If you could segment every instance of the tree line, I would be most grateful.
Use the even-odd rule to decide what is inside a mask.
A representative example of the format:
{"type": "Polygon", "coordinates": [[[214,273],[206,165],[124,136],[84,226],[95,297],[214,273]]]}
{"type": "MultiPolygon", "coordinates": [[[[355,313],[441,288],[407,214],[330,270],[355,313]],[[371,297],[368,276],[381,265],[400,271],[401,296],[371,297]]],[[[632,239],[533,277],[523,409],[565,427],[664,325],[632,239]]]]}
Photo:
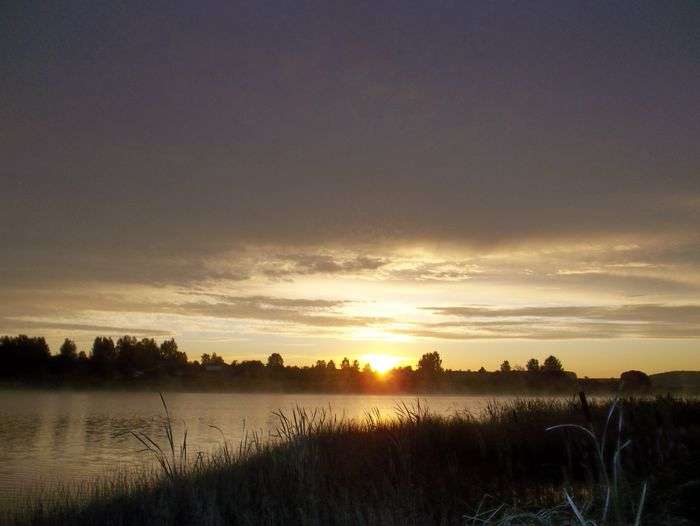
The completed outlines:
{"type": "Polygon", "coordinates": [[[512,366],[506,359],[497,371],[488,371],[483,367],[477,371],[445,370],[439,352],[424,353],[415,366],[398,367],[381,374],[373,370],[371,366],[345,357],[338,364],[333,360],[317,360],[315,364],[306,366],[288,366],[279,352],[270,354],[265,362],[259,360],[227,361],[215,353],[203,353],[199,360],[190,361],[173,338],[158,343],[152,338],[138,338],[127,335],[114,340],[110,337],[99,336],[95,338],[88,353],[78,350],[74,340],[65,339],[57,354],[52,354],[45,338],[21,335],[0,337],[0,379],[34,384],[63,383],[80,386],[151,385],[203,389],[260,390],[355,392],[488,391],[565,391],[576,389],[580,382],[574,373],[565,371],[561,361],[556,356],[549,356],[541,363],[534,357],[523,366],[512,366]]]}

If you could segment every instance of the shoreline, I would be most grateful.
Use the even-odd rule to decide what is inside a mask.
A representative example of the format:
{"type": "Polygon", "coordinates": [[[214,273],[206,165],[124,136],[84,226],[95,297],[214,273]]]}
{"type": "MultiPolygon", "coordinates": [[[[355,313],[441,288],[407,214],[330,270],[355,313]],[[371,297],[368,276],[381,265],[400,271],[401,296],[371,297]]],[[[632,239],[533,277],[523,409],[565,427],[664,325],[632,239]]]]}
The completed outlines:
{"type": "Polygon", "coordinates": [[[329,395],[388,396],[483,396],[536,397],[578,397],[582,391],[588,396],[603,397],[630,397],[700,396],[700,389],[652,389],[648,391],[592,390],[581,389],[557,390],[458,390],[371,391],[312,389],[303,390],[259,388],[228,388],[216,385],[207,387],[196,387],[185,386],[112,383],[105,385],[0,383],[0,391],[90,392],[88,391],[160,393],[186,393],[201,394],[208,393],[302,395],[329,395]]]}

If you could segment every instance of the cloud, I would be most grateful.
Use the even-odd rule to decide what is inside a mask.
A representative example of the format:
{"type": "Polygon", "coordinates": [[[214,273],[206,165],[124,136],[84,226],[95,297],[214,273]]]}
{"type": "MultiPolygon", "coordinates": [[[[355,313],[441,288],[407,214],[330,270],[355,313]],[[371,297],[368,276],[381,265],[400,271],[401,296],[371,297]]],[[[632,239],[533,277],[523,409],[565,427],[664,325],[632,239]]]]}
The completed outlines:
{"type": "Polygon", "coordinates": [[[108,284],[163,286],[171,285],[190,286],[203,282],[218,281],[240,282],[250,279],[249,269],[243,267],[240,262],[224,265],[219,261],[199,255],[162,252],[150,248],[141,250],[125,249],[117,246],[98,249],[89,246],[71,253],[62,247],[51,250],[39,248],[28,250],[17,248],[0,255],[5,284],[18,288],[42,288],[54,286],[108,284]]]}
{"type": "Polygon", "coordinates": [[[238,302],[234,301],[220,302],[187,302],[175,304],[151,304],[146,306],[148,312],[178,314],[186,316],[202,316],[229,319],[261,320],[274,322],[321,327],[355,327],[373,325],[388,322],[389,318],[381,317],[351,316],[332,314],[318,314],[310,312],[308,308],[290,307],[281,308],[264,301],[245,299],[238,302]]]}
{"type": "Polygon", "coordinates": [[[498,324],[494,323],[485,331],[483,325],[477,327],[478,331],[473,330],[475,325],[467,325],[463,331],[447,331],[421,328],[396,330],[391,332],[415,337],[436,339],[459,340],[491,340],[508,339],[531,340],[566,340],[589,339],[615,339],[619,338],[638,339],[695,339],[700,338],[700,328],[693,326],[658,325],[648,326],[613,324],[600,324],[580,323],[562,327],[535,326],[524,324],[498,324]]]}
{"type": "Polygon", "coordinates": [[[195,319],[204,317],[234,320],[265,321],[278,324],[333,328],[360,327],[386,323],[392,320],[385,317],[361,316],[348,315],[337,310],[348,303],[342,300],[333,300],[275,297],[258,295],[246,296],[211,294],[197,292],[191,295],[206,297],[206,300],[162,301],[137,300],[112,298],[111,302],[104,304],[88,304],[83,310],[87,315],[91,312],[142,314],[156,315],[160,314],[175,315],[195,319]]]}
{"type": "Polygon", "coordinates": [[[435,262],[405,261],[395,258],[393,264],[390,264],[382,274],[385,279],[390,279],[404,281],[429,282],[458,282],[472,279],[482,272],[481,268],[473,262],[456,260],[452,261],[448,260],[435,262]]]}
{"type": "MultiPolygon", "coordinates": [[[[87,330],[91,328],[98,332],[102,329],[120,332],[108,322],[115,319],[139,326],[147,319],[149,323],[164,325],[169,330],[160,332],[166,334],[213,326],[212,319],[223,321],[240,321],[256,327],[258,331],[269,332],[273,329],[291,334],[310,328],[335,330],[378,325],[392,321],[386,317],[348,314],[345,310],[352,303],[347,300],[259,295],[240,295],[211,292],[182,290],[175,292],[164,289],[148,289],[138,288],[111,292],[90,290],[79,292],[56,290],[24,291],[9,290],[6,296],[7,303],[0,304],[0,319],[8,320],[4,325],[9,329],[20,325],[28,328],[45,329],[87,330]],[[65,316],[71,316],[75,321],[66,322],[65,316]]],[[[236,330],[244,330],[239,325],[236,330]]]]}
{"type": "Polygon", "coordinates": [[[206,254],[189,254],[178,250],[161,252],[151,248],[140,251],[119,249],[99,251],[92,247],[77,252],[68,252],[59,247],[55,252],[44,249],[25,250],[17,249],[9,253],[0,253],[0,267],[7,284],[17,287],[42,287],[59,285],[114,284],[156,286],[178,286],[189,288],[208,283],[237,282],[247,281],[257,276],[279,279],[290,279],[298,276],[356,274],[375,271],[388,264],[388,259],[360,254],[350,251],[338,254],[316,247],[307,247],[308,252],[304,254],[270,254],[269,247],[248,246],[235,250],[206,254]]]}
{"type": "MultiPolygon", "coordinates": [[[[612,4],[585,12],[572,5],[528,7],[461,2],[445,8],[444,16],[432,17],[428,6],[398,9],[390,3],[350,3],[341,9],[319,2],[293,13],[261,5],[244,15],[222,2],[201,13],[202,25],[179,38],[174,48],[148,45],[164,41],[191,16],[176,9],[164,19],[144,10],[131,23],[108,6],[96,5],[81,10],[60,1],[53,10],[17,9],[14,30],[3,37],[8,58],[2,124],[7,129],[2,168],[3,205],[0,209],[0,269],[14,281],[91,280],[158,284],[215,279],[246,279],[246,270],[209,268],[209,261],[246,245],[277,246],[303,255],[284,268],[263,270],[268,276],[377,270],[378,260],[337,261],[333,256],[307,258],[303,250],[448,242],[480,252],[501,247],[610,238],[694,235],[700,214],[696,118],[699,61],[693,42],[696,7],[669,8],[660,3],[631,13],[612,4]],[[113,28],[87,23],[69,32],[60,20],[72,18],[119,19],[113,28]],[[47,26],[40,43],[15,37],[38,24],[47,26]],[[49,94],[31,87],[47,75],[53,88],[49,94]],[[106,41],[121,41],[124,26],[131,36],[124,46],[99,46],[106,41]],[[79,52],[99,48],[99,58],[79,52]],[[169,64],[173,52],[179,57],[177,69],[169,64]],[[37,136],[45,147],[36,155],[37,136]],[[624,10],[625,24],[615,24],[624,10]],[[274,26],[276,39],[265,37],[274,26]]],[[[461,279],[436,270],[437,279],[461,279]]]]}
{"type": "Polygon", "coordinates": [[[235,305],[257,305],[278,307],[292,309],[300,308],[309,309],[326,309],[340,307],[349,302],[343,300],[308,299],[306,298],[283,298],[260,295],[244,296],[240,296],[225,294],[219,294],[208,292],[184,292],[183,295],[194,296],[204,296],[208,298],[214,299],[220,302],[235,305]]]}
{"type": "Polygon", "coordinates": [[[309,253],[304,254],[278,255],[260,266],[263,274],[270,277],[281,278],[299,275],[326,274],[349,274],[376,270],[388,263],[385,259],[360,255],[344,258],[327,254],[309,253]]]}
{"type": "Polygon", "coordinates": [[[437,314],[467,318],[583,318],[601,320],[620,321],[684,323],[700,323],[700,305],[629,304],[609,306],[558,306],[507,308],[477,307],[423,307],[437,314]]]}
{"type": "Polygon", "coordinates": [[[108,334],[124,334],[148,336],[170,336],[172,333],[168,331],[130,327],[120,327],[74,322],[59,322],[39,320],[31,320],[11,318],[0,318],[0,332],[8,333],[26,330],[51,330],[74,331],[108,334]]]}
{"type": "Polygon", "coordinates": [[[402,330],[402,333],[420,337],[457,340],[484,339],[533,339],[537,340],[570,339],[653,338],[661,339],[700,338],[700,305],[629,304],[610,306],[564,306],[499,308],[475,306],[431,307],[425,308],[439,316],[459,318],[455,320],[426,323],[402,330]]]}

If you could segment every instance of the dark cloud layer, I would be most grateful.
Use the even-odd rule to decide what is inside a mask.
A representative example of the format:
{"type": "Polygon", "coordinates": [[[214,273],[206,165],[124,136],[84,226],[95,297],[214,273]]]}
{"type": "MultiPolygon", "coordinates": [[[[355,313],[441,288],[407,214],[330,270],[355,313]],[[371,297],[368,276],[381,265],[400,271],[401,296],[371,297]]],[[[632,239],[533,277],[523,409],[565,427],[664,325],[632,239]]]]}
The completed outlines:
{"type": "Polygon", "coordinates": [[[341,259],[325,254],[308,254],[279,255],[266,262],[262,271],[264,275],[275,278],[281,278],[299,275],[322,274],[335,274],[352,273],[375,270],[387,264],[388,260],[366,256],[355,256],[348,259],[341,259]]]}
{"type": "MultiPolygon", "coordinates": [[[[121,279],[148,274],[149,260],[131,257],[144,250],[186,260],[185,268],[161,269],[187,279],[197,256],[227,251],[241,242],[290,246],[445,239],[478,246],[546,238],[582,239],[603,234],[659,234],[689,231],[697,224],[700,211],[697,138],[700,82],[699,8],[696,2],[629,2],[593,5],[547,2],[535,4],[490,3],[296,2],[292,5],[212,1],[200,3],[128,4],[19,3],[9,8],[1,38],[3,91],[0,240],[13,249],[0,256],[3,269],[15,277],[19,263],[14,251],[35,251],[23,259],[42,268],[62,251],[118,261],[126,269],[121,279]]],[[[334,268],[325,261],[298,261],[299,269],[334,268]]]]}

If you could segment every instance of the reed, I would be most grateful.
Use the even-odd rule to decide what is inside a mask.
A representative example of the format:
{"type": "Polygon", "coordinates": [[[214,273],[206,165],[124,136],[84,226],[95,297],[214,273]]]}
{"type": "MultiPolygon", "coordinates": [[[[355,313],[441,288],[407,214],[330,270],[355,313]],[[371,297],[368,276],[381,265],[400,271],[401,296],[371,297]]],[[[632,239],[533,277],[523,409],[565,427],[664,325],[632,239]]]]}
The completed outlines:
{"type": "Polygon", "coordinates": [[[392,416],[369,410],[363,419],[349,420],[327,408],[275,413],[277,431],[268,439],[250,430],[238,445],[227,444],[224,436],[218,453],[188,459],[186,433],[177,441],[165,400],[165,445],[140,434],[135,439],[154,457],[160,472],[132,479],[128,477],[76,493],[68,490],[50,499],[32,503],[7,515],[12,522],[39,524],[73,523],[90,524],[283,524],[287,525],[356,524],[554,525],[693,524],[700,462],[700,401],[660,398],[589,402],[575,399],[561,401],[525,399],[503,404],[494,403],[478,416],[461,411],[451,416],[434,415],[422,404],[400,404],[392,416]]]}
{"type": "Polygon", "coordinates": [[[525,511],[503,505],[483,512],[480,506],[474,514],[467,514],[463,517],[468,525],[500,526],[521,525],[550,525],[575,524],[579,526],[609,525],[614,526],[641,526],[644,507],[647,496],[648,484],[646,480],[641,483],[640,495],[637,501],[631,498],[629,486],[624,489],[624,469],[622,463],[622,451],[633,443],[631,439],[623,440],[623,410],[618,400],[614,400],[611,405],[601,431],[597,433],[590,414],[590,408],[585,393],[580,393],[582,410],[588,421],[587,425],[575,424],[560,424],[548,427],[546,431],[574,430],[590,440],[591,447],[595,455],[595,463],[601,483],[590,487],[588,492],[589,498],[583,505],[577,504],[567,489],[563,490],[564,503],[553,507],[535,511],[525,511]],[[617,431],[614,449],[610,459],[606,459],[606,447],[609,428],[617,416],[617,431]]]}

